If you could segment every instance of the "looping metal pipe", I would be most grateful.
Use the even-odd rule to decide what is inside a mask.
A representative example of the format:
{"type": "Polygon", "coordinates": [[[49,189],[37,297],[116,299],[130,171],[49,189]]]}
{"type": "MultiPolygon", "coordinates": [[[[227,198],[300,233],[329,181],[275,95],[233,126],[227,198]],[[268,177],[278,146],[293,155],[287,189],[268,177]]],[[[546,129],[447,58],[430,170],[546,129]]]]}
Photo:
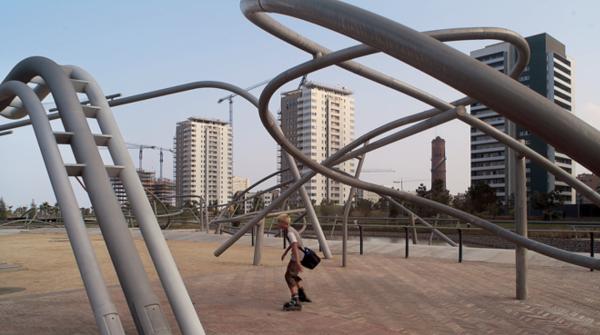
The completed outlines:
{"type": "MultiPolygon", "coordinates": [[[[318,24],[364,42],[417,68],[443,81],[491,107],[498,106],[504,116],[527,122],[542,110],[547,111],[556,122],[564,120],[583,128],[587,131],[587,138],[577,137],[580,141],[587,142],[594,137],[600,140],[600,133],[556,106],[540,99],[513,80],[506,82],[507,77],[425,35],[411,30],[394,22],[343,3],[326,0],[281,1],[277,0],[242,0],[242,9],[248,18],[273,34],[305,50],[316,45],[296,34],[290,36],[290,30],[269,19],[261,12],[269,11],[294,17],[318,24]],[[524,111],[524,106],[533,106],[536,112],[524,118],[509,109],[514,105],[519,109],[524,111]],[[513,103],[509,97],[522,98],[532,98],[532,103],[526,99],[513,103]],[[470,77],[470,85],[460,82],[464,76],[470,77]],[[476,79],[485,83],[483,91],[476,84],[476,79]],[[492,90],[504,90],[504,96],[500,96],[492,90]]],[[[268,104],[275,91],[284,84],[304,73],[299,69],[304,69],[309,72],[318,69],[317,63],[325,64],[326,55],[293,68],[279,75],[266,86],[259,99],[259,115],[264,126],[269,133],[283,149],[312,170],[342,183],[426,206],[476,225],[516,244],[563,261],[591,268],[600,268],[600,260],[578,255],[531,240],[499,227],[490,222],[448,206],[404,192],[391,189],[356,179],[310,159],[301,152],[287,139],[276,125],[276,121],[268,110],[268,104]]],[[[463,106],[458,106],[453,112],[460,118],[467,113],[463,106]]],[[[349,53],[346,49],[330,57],[332,64],[340,60],[335,57],[349,53]]],[[[593,165],[594,160],[586,159],[595,168],[600,169],[600,164],[593,165]]],[[[526,63],[527,57],[519,59],[526,63]]],[[[594,145],[599,151],[600,146],[594,145]]]]}

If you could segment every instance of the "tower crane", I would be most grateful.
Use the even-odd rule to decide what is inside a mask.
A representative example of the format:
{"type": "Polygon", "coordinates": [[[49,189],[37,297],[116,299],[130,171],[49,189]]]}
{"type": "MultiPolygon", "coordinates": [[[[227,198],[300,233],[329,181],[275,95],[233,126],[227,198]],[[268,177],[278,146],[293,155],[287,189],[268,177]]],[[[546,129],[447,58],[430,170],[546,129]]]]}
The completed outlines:
{"type": "Polygon", "coordinates": [[[377,168],[373,169],[363,169],[362,168],[361,173],[393,173],[397,172],[393,169],[380,169],[377,168]]]}
{"type": "Polygon", "coordinates": [[[146,145],[142,144],[128,143],[127,142],[125,143],[128,149],[139,149],[139,160],[138,169],[141,170],[142,170],[143,155],[143,151],[145,148],[150,149],[154,149],[157,147],[155,146],[146,145]]]}
{"type": "MultiPolygon", "coordinates": [[[[232,128],[233,128],[233,98],[239,95],[237,94],[231,94],[217,100],[217,103],[222,103],[222,102],[227,100],[229,103],[229,123],[232,128]]],[[[249,87],[245,88],[246,92],[264,85],[268,83],[271,79],[268,79],[255,84],[249,87]]],[[[304,75],[301,79],[298,88],[299,88],[306,83],[307,79],[307,75],[304,75]]]]}
{"type": "MultiPolygon", "coordinates": [[[[224,97],[218,100],[217,103],[222,103],[222,102],[227,100],[229,103],[229,123],[232,128],[233,128],[233,98],[237,96],[239,94],[231,94],[229,95],[224,97]]],[[[265,80],[244,89],[247,91],[257,88],[266,84],[271,80],[269,79],[270,80],[265,80]]]]}
{"type": "Polygon", "coordinates": [[[163,150],[166,151],[170,152],[174,154],[176,152],[172,149],[158,147],[160,154],[160,173],[159,175],[160,179],[163,179],[163,150]]]}
{"type": "Polygon", "coordinates": [[[161,180],[163,177],[163,151],[169,151],[167,152],[175,153],[174,149],[164,148],[159,146],[142,144],[128,143],[126,143],[128,149],[139,149],[139,163],[138,168],[142,171],[143,151],[144,149],[148,149],[159,150],[160,154],[160,173],[159,175],[161,180]]]}
{"type": "Polygon", "coordinates": [[[402,179],[402,178],[398,181],[393,181],[394,184],[400,184],[400,190],[403,191],[404,191],[403,187],[403,183],[406,182],[415,182],[428,181],[431,179],[402,179]]]}

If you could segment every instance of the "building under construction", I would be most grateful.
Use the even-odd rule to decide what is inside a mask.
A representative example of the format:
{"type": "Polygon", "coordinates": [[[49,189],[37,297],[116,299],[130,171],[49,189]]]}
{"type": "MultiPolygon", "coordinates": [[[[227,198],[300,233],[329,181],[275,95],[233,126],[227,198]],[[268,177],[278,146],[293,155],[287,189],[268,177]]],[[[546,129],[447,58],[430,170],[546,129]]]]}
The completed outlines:
{"type": "MultiPolygon", "coordinates": [[[[156,179],[156,172],[138,169],[137,172],[143,187],[149,200],[151,203],[157,199],[166,205],[173,205],[175,197],[175,184],[171,179],[162,178],[156,179]]],[[[128,203],[128,198],[123,185],[119,178],[111,178],[112,187],[122,208],[123,207],[127,207],[128,203]]]]}

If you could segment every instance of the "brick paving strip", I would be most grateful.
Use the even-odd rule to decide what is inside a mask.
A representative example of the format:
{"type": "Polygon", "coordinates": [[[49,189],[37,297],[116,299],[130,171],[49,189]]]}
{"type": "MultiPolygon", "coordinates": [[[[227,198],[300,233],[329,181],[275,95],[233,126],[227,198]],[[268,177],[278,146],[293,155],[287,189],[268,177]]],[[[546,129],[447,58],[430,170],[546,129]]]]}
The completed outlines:
{"type": "MultiPolygon", "coordinates": [[[[281,305],[289,298],[283,278],[284,265],[279,259],[281,252],[281,239],[268,239],[263,255],[263,266],[251,266],[252,250],[246,237],[218,259],[211,253],[224,237],[191,232],[170,231],[165,233],[207,334],[600,334],[600,273],[572,266],[531,265],[529,273],[529,299],[523,302],[514,299],[514,267],[502,260],[498,263],[470,261],[459,264],[451,257],[434,258],[426,256],[432,252],[419,251],[425,256],[405,259],[397,246],[366,245],[366,250],[383,250],[380,255],[372,252],[360,257],[355,251],[349,259],[349,267],[341,268],[339,255],[323,262],[316,270],[303,272],[313,304],[305,304],[302,312],[281,312],[281,305]]],[[[0,272],[0,334],[96,334],[97,330],[69,244],[63,232],[41,231],[0,236],[0,263],[13,264],[20,267],[19,271],[0,272]]],[[[113,298],[119,310],[128,334],[136,333],[101,237],[94,234],[92,239],[113,298]]],[[[135,240],[175,333],[177,328],[142,241],[135,240]]],[[[437,249],[433,253],[438,254],[444,249],[437,249]]]]}

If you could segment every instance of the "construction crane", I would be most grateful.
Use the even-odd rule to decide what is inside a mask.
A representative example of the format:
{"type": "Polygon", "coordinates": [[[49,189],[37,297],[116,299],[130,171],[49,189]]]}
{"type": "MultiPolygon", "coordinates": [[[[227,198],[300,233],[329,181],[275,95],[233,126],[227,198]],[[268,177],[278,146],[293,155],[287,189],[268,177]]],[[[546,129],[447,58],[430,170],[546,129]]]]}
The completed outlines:
{"type": "Polygon", "coordinates": [[[174,154],[176,152],[172,149],[170,149],[159,147],[160,157],[160,175],[159,173],[160,179],[163,179],[163,150],[166,151],[168,151],[174,154]]]}
{"type": "Polygon", "coordinates": [[[394,184],[400,184],[400,190],[403,191],[404,191],[403,187],[403,183],[406,182],[417,182],[428,181],[431,179],[402,179],[402,178],[398,181],[393,181],[394,184]]]}
{"type": "Polygon", "coordinates": [[[146,149],[155,149],[158,147],[154,146],[141,144],[129,143],[125,142],[127,143],[125,143],[128,149],[139,149],[139,158],[138,169],[142,171],[143,154],[143,150],[146,149]]]}
{"type": "Polygon", "coordinates": [[[392,169],[363,169],[362,168],[361,173],[395,173],[396,171],[392,169]]]}
{"type": "Polygon", "coordinates": [[[172,153],[176,153],[173,149],[165,148],[153,145],[138,144],[132,143],[126,143],[128,149],[139,149],[139,163],[138,168],[142,171],[143,151],[144,149],[148,149],[159,150],[160,154],[160,173],[159,175],[161,180],[163,177],[163,151],[167,151],[172,153]]]}
{"type": "MultiPolygon", "coordinates": [[[[239,95],[237,94],[231,94],[220,99],[216,102],[218,103],[222,103],[222,102],[227,100],[229,103],[229,123],[232,128],[233,128],[233,98],[239,95]]],[[[245,88],[246,92],[264,85],[268,83],[272,79],[268,79],[260,82],[249,87],[245,88]]],[[[301,79],[298,88],[301,88],[307,81],[307,75],[304,75],[301,79]]]]}
{"type": "MultiPolygon", "coordinates": [[[[227,100],[229,103],[229,123],[232,128],[233,128],[233,98],[237,96],[239,94],[231,94],[229,95],[224,97],[218,100],[217,103],[222,103],[222,102],[227,100]]],[[[269,79],[270,80],[265,80],[244,89],[247,91],[257,88],[266,84],[271,80],[269,79]]]]}

